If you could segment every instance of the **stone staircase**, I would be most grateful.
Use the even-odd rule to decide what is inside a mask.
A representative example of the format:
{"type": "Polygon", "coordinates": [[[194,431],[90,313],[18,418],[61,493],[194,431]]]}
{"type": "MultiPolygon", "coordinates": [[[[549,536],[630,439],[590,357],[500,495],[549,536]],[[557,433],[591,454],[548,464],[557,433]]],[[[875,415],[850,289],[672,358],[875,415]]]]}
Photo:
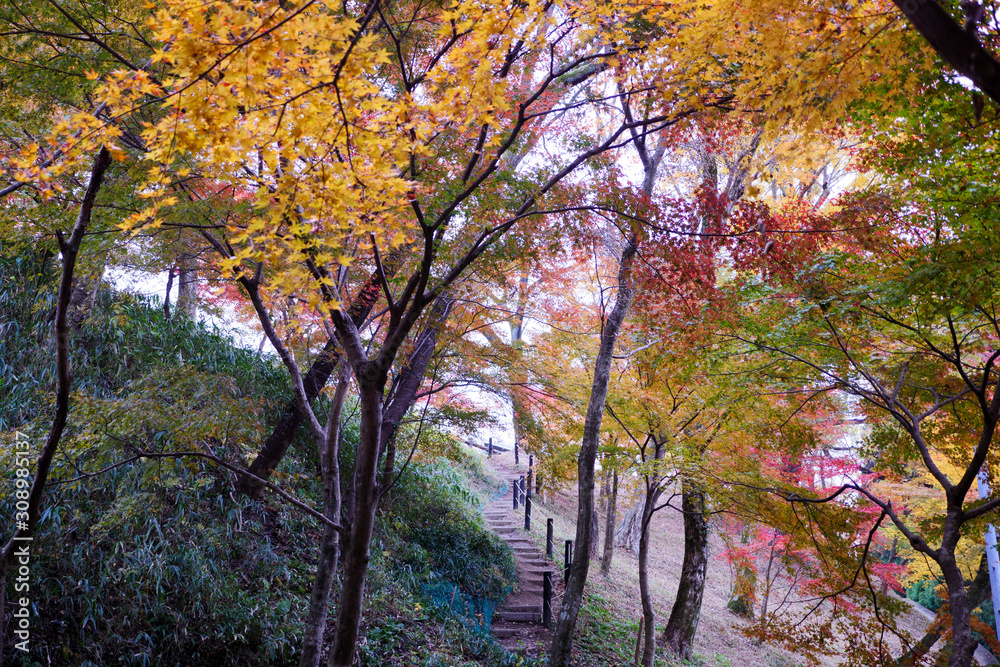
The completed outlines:
{"type": "MultiPolygon", "coordinates": [[[[487,525],[513,548],[517,568],[518,588],[495,611],[492,622],[492,633],[506,649],[537,655],[544,653],[548,647],[550,631],[542,625],[543,613],[543,574],[550,571],[553,585],[552,614],[554,619],[558,606],[558,597],[562,587],[561,571],[556,564],[545,557],[544,552],[524,530],[523,505],[514,513],[512,506],[513,481],[523,474],[513,464],[513,455],[495,456],[486,463],[508,482],[510,487],[505,495],[488,504],[483,510],[487,525]]],[[[544,529],[544,519],[537,521],[533,515],[533,533],[544,529]]]]}

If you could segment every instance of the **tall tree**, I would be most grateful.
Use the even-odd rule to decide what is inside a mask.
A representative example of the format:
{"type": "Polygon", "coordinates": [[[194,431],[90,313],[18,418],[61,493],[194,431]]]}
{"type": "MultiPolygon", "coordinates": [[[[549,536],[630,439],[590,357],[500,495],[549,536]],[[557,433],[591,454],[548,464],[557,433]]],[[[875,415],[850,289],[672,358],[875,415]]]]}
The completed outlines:
{"type": "MultiPolygon", "coordinates": [[[[56,348],[56,398],[52,424],[41,452],[35,463],[35,472],[29,489],[19,488],[18,499],[24,499],[25,510],[18,510],[14,532],[0,551],[0,664],[3,660],[3,646],[6,639],[6,614],[4,608],[7,574],[17,554],[30,554],[31,537],[40,517],[48,473],[68,420],[71,385],[71,372],[69,354],[69,312],[77,257],[85,234],[90,223],[95,203],[107,170],[112,161],[110,152],[102,146],[95,157],[84,196],[81,202],[76,220],[68,238],[56,231],[63,263],[54,323],[56,348]]],[[[22,479],[27,480],[27,474],[22,479]]]]}
{"type": "MultiPolygon", "coordinates": [[[[582,600],[591,558],[592,525],[596,520],[594,507],[595,467],[601,436],[601,427],[609,388],[610,374],[617,338],[630,308],[635,289],[633,278],[633,266],[643,232],[633,223],[620,251],[614,304],[609,311],[602,312],[599,349],[594,365],[593,379],[585,419],[577,472],[578,496],[575,549],[572,570],[566,585],[550,652],[550,661],[553,667],[562,667],[570,662],[572,639],[582,600]]],[[[624,92],[620,95],[624,117],[637,128],[631,131],[632,142],[643,168],[641,195],[648,201],[654,189],[657,173],[666,150],[668,138],[664,135],[658,135],[656,143],[650,143],[646,132],[640,129],[644,123],[635,124],[632,118],[631,99],[624,92]]]]}

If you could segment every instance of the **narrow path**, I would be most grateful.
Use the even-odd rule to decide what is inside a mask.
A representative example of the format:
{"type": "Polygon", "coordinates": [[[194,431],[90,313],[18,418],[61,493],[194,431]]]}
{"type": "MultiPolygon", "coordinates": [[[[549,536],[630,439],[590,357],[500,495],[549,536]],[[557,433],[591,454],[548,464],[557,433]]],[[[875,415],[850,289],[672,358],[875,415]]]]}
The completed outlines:
{"type": "MultiPolygon", "coordinates": [[[[514,481],[526,472],[526,466],[515,466],[512,453],[505,451],[484,462],[509,483],[508,493],[484,506],[484,516],[488,526],[513,548],[518,573],[518,587],[501,605],[494,614],[492,622],[492,633],[504,647],[513,652],[522,652],[532,656],[546,654],[552,631],[542,626],[543,604],[543,572],[551,572],[553,585],[552,616],[556,614],[562,589],[561,568],[546,558],[544,552],[524,530],[524,510],[520,503],[517,513],[513,509],[514,481]]],[[[533,522],[532,532],[537,533],[540,527],[533,522]]],[[[544,535],[545,524],[541,521],[541,529],[544,535]]]]}

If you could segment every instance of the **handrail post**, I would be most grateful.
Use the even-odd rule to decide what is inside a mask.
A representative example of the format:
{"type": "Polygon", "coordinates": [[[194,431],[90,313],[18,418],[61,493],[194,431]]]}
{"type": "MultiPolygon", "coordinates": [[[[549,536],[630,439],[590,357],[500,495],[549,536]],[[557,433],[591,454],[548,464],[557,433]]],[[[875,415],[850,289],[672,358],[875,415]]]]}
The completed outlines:
{"type": "Polygon", "coordinates": [[[547,628],[551,627],[551,609],[552,587],[552,572],[547,571],[543,573],[543,625],[547,628]]]}

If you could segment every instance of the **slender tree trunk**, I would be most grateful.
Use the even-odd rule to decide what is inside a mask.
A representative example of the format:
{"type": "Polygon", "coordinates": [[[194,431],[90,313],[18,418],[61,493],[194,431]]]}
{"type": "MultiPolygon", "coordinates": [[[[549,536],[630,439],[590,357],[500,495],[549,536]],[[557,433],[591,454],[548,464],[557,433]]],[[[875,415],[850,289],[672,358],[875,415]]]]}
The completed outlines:
{"type": "MultiPolygon", "coordinates": [[[[338,531],[329,525],[324,525],[316,576],[310,601],[310,607],[306,621],[300,667],[318,667],[322,656],[323,639],[326,628],[331,590],[336,577],[339,557],[338,531]]],[[[336,392],[333,399],[326,429],[326,441],[321,452],[321,464],[324,486],[324,516],[338,522],[341,510],[341,499],[339,453],[341,415],[350,379],[348,368],[344,365],[336,392]]]]}
{"type": "Polygon", "coordinates": [[[75,277],[74,286],[71,294],[69,306],[69,319],[71,327],[75,330],[79,329],[82,324],[92,313],[98,291],[103,278],[104,266],[102,261],[102,265],[93,271],[75,277]]]}
{"type": "MultiPolygon", "coordinates": [[[[68,240],[57,232],[63,264],[55,318],[56,368],[57,387],[53,422],[42,450],[35,464],[35,472],[28,496],[28,507],[26,513],[18,513],[16,530],[0,552],[0,591],[6,591],[6,576],[17,552],[30,549],[33,532],[41,513],[41,505],[50,465],[56,452],[67,421],[70,394],[69,329],[68,314],[73,287],[75,265],[84,234],[90,223],[93,207],[111,159],[110,153],[102,146],[94,161],[87,189],[80,206],[76,222],[68,240]]],[[[0,605],[0,665],[4,664],[3,645],[7,636],[5,609],[0,605]]]]}
{"type": "Polygon", "coordinates": [[[647,490],[646,501],[643,506],[639,544],[638,571],[641,601],[644,623],[643,650],[641,663],[642,667],[652,667],[655,656],[655,612],[648,582],[648,565],[650,530],[651,520],[660,491],[659,484],[655,483],[652,488],[647,490]]]}
{"type": "Polygon", "coordinates": [[[633,234],[622,251],[618,279],[618,294],[613,310],[602,328],[600,348],[596,359],[592,390],[585,421],[584,431],[578,465],[578,511],[575,549],[571,575],[565,589],[556,629],[553,635],[550,657],[550,667],[565,667],[569,664],[573,635],[581,604],[590,562],[591,525],[594,508],[594,473],[600,438],[600,429],[607,396],[614,346],[621,326],[630,307],[634,291],[631,273],[639,239],[633,234]]]}
{"type": "MultiPolygon", "coordinates": [[[[512,318],[509,323],[512,346],[517,350],[522,344],[523,328],[528,298],[529,272],[530,266],[525,260],[521,265],[520,277],[517,289],[517,306],[512,318]]],[[[524,446],[524,425],[529,413],[516,393],[511,390],[510,395],[512,411],[512,422],[515,452],[524,446]]],[[[520,381],[521,377],[514,380],[520,381]]]]}
{"type": "Polygon", "coordinates": [[[677,596],[666,627],[661,638],[675,653],[689,660],[700,616],[708,561],[708,528],[705,499],[703,494],[689,478],[683,478],[682,483],[682,507],[684,514],[685,540],[685,550],[677,596]]]}
{"type": "Polygon", "coordinates": [[[777,535],[772,540],[771,547],[769,553],[767,566],[765,570],[765,576],[763,600],[762,599],[760,614],[761,618],[765,617],[768,612],[768,606],[772,582],[771,574],[775,558],[775,552],[777,540],[777,535]]]}
{"type": "Polygon", "coordinates": [[[163,309],[165,319],[169,320],[171,315],[170,306],[170,295],[175,273],[173,264],[168,268],[168,277],[166,285],[163,309]]]}
{"type": "Polygon", "coordinates": [[[591,529],[590,556],[592,560],[598,559],[600,553],[599,546],[600,528],[599,511],[593,511],[591,518],[591,529]]]}
{"type": "MultiPolygon", "coordinates": [[[[249,467],[248,472],[262,479],[268,479],[284,456],[304,418],[294,397],[286,407],[278,423],[249,467]]],[[[313,362],[303,381],[309,403],[313,403],[339,362],[340,356],[336,341],[330,340],[313,362]]],[[[263,485],[249,477],[243,476],[238,485],[239,491],[255,498],[259,497],[263,490],[263,485]]]]}
{"type": "MultiPolygon", "coordinates": [[[[891,565],[896,557],[898,541],[898,534],[894,536],[887,563],[891,565]]],[[[887,596],[889,583],[887,579],[883,579],[883,582],[880,588],[880,593],[887,596]]]]}
{"type": "Polygon", "coordinates": [[[604,551],[601,566],[601,571],[606,575],[610,573],[614,551],[614,532],[616,520],[616,506],[618,491],[618,471],[615,467],[610,474],[611,479],[606,481],[610,487],[608,495],[608,500],[605,529],[605,534],[604,551]]]}
{"type": "Polygon", "coordinates": [[[455,301],[451,297],[443,296],[437,299],[432,307],[430,319],[425,327],[418,336],[413,350],[390,391],[390,397],[384,409],[382,420],[383,424],[380,443],[380,452],[385,451],[385,456],[380,484],[380,495],[388,492],[393,480],[396,454],[396,436],[399,423],[414,404],[428,366],[437,345],[438,335],[445,322],[455,301]]]}

